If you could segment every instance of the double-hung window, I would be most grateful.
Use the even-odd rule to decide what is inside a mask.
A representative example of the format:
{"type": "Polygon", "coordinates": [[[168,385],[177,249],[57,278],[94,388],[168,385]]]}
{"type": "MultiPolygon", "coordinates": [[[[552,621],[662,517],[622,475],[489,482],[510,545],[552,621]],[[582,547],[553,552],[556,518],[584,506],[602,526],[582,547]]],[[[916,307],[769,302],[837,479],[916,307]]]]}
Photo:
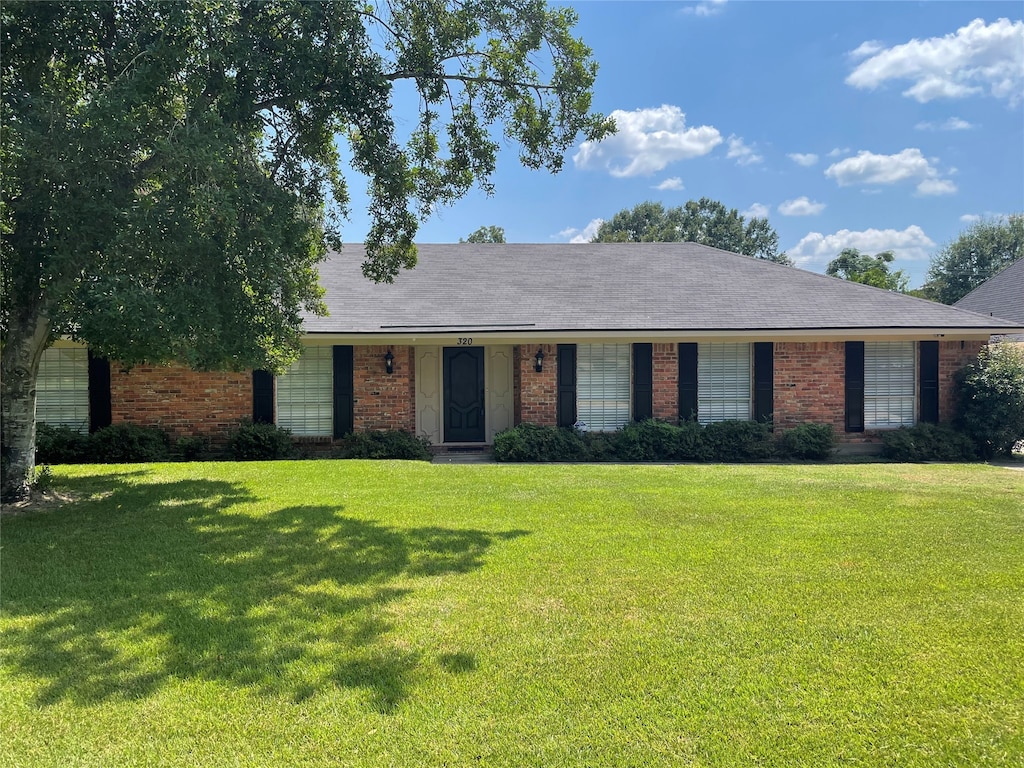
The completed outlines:
{"type": "Polygon", "coordinates": [[[37,379],[36,417],[38,421],[54,426],[62,426],[86,433],[89,427],[89,371],[88,350],[83,347],[51,347],[44,350],[40,363],[37,379]]]}
{"type": "Polygon", "coordinates": [[[751,416],[751,347],[749,343],[703,343],[698,345],[697,366],[698,421],[708,423],[729,420],[749,420],[751,416]]]}
{"type": "Polygon", "coordinates": [[[317,437],[330,437],[333,432],[333,350],[331,346],[306,347],[299,358],[277,381],[277,424],[298,436],[317,437]]]}
{"type": "Polygon", "coordinates": [[[631,367],[630,344],[581,344],[577,346],[577,418],[591,431],[614,431],[626,425],[631,420],[630,405],[631,367]]]}
{"type": "Polygon", "coordinates": [[[916,368],[915,343],[911,341],[897,342],[864,342],[864,428],[890,428],[915,425],[916,368]]]}

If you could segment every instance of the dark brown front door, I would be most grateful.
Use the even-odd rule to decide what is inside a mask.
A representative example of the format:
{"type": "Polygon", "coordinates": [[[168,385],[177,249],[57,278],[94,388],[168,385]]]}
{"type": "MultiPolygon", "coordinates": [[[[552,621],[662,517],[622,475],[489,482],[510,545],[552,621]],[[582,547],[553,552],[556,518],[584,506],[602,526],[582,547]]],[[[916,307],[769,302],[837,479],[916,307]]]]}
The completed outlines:
{"type": "Polygon", "coordinates": [[[485,442],[484,402],[484,349],[480,347],[456,347],[443,349],[444,409],[444,442],[485,442]]]}

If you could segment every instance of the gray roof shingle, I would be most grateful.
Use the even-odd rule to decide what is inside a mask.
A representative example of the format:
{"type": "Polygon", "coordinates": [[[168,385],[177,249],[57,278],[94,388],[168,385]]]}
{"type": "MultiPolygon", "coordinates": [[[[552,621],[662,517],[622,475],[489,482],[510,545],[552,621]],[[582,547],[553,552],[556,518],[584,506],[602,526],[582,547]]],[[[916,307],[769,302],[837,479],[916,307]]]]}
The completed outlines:
{"type": "Polygon", "coordinates": [[[1024,259],[1020,259],[1009,265],[954,304],[956,307],[1011,321],[1018,325],[1024,325],[1024,259]]]}
{"type": "Polygon", "coordinates": [[[400,273],[393,284],[375,284],[361,276],[364,246],[350,244],[321,264],[320,271],[329,317],[306,317],[305,328],[310,333],[369,334],[427,333],[449,331],[699,331],[947,328],[979,331],[1012,326],[975,313],[691,243],[553,244],[467,244],[420,244],[417,268],[400,273]]]}

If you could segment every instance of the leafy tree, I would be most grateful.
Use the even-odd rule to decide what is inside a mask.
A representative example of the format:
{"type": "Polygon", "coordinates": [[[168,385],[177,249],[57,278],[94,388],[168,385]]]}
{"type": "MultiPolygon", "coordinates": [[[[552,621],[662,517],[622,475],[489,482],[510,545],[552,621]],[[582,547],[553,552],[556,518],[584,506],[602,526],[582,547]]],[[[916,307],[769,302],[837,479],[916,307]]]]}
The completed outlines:
{"type": "Polygon", "coordinates": [[[315,265],[340,241],[340,225],[348,209],[344,164],[368,179],[370,221],[364,274],[382,282],[415,263],[414,238],[420,218],[478,185],[489,192],[499,141],[517,142],[523,164],[556,172],[578,137],[597,141],[614,127],[590,107],[596,68],[589,49],[571,34],[576,14],[535,0],[405,0],[393,3],[275,0],[198,3],[109,0],[105,2],[5,2],[0,7],[0,45],[3,49],[0,157],[3,172],[0,251],[3,496],[24,496],[33,467],[35,383],[41,353],[54,338],[65,334],[122,363],[179,361],[198,368],[259,366],[279,370],[298,354],[301,311],[323,312],[315,265]],[[392,118],[393,90],[401,80],[418,101],[418,118],[406,140],[392,118]]]}
{"type": "Polygon", "coordinates": [[[974,223],[955,240],[941,248],[932,258],[924,290],[928,298],[946,304],[953,304],[1008,265],[1024,257],[1024,213],[1016,213],[1003,218],[986,219],[974,223]]]}
{"type": "Polygon", "coordinates": [[[983,458],[1010,454],[1015,444],[1024,441],[1024,345],[1008,342],[999,342],[983,348],[977,360],[956,374],[958,407],[957,426],[972,438],[983,458]]]}
{"type": "Polygon", "coordinates": [[[784,264],[793,264],[786,255],[778,251],[779,237],[766,218],[752,218],[748,221],[734,209],[728,209],[720,202],[705,198],[688,201],[685,205],[666,209],[661,203],[647,201],[619,212],[601,224],[592,242],[694,242],[753,257],[784,264]]]}
{"type": "Polygon", "coordinates": [[[479,228],[472,233],[464,240],[460,238],[460,243],[504,243],[506,242],[504,229],[500,226],[483,226],[479,228]]]}
{"type": "Polygon", "coordinates": [[[826,268],[826,275],[838,276],[846,280],[898,292],[906,292],[909,279],[903,270],[890,271],[890,266],[895,258],[892,251],[885,251],[873,256],[861,252],[857,249],[849,248],[843,250],[836,259],[832,260],[826,268]]]}

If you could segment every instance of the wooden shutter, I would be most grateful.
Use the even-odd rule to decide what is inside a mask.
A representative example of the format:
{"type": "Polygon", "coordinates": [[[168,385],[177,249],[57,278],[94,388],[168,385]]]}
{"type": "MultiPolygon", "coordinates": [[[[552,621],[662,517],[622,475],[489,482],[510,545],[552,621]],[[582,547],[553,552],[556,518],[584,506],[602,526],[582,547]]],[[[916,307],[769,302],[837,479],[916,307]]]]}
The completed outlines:
{"type": "Polygon", "coordinates": [[[270,372],[263,370],[254,370],[252,373],[253,423],[274,423],[274,377],[270,372]]]}
{"type": "Polygon", "coordinates": [[[845,345],[845,432],[864,432],[864,341],[847,341],[845,345]]]}
{"type": "Polygon", "coordinates": [[[89,431],[94,432],[112,424],[111,381],[110,365],[108,358],[95,356],[89,350],[88,357],[88,387],[89,409],[89,431]]]}
{"type": "Polygon", "coordinates": [[[698,343],[679,343],[678,348],[679,372],[678,378],[679,400],[679,421],[696,421],[698,411],[698,343]]]}
{"type": "Polygon", "coordinates": [[[576,420],[576,346],[572,344],[558,344],[557,349],[557,425],[561,427],[572,427],[576,420]]]}
{"type": "Polygon", "coordinates": [[[335,345],[333,349],[333,438],[337,439],[354,431],[354,351],[352,345],[335,345]]]}
{"type": "Polygon", "coordinates": [[[633,361],[633,420],[638,421],[653,418],[653,345],[649,343],[636,343],[632,345],[633,361]]]}
{"type": "Polygon", "coordinates": [[[773,342],[755,342],[754,347],[754,393],[753,416],[755,421],[766,422],[772,419],[774,409],[773,386],[773,342]]]}
{"type": "Polygon", "coordinates": [[[939,419],[939,343],[935,341],[921,341],[919,345],[919,369],[920,373],[919,396],[919,418],[920,422],[938,423],[939,419]]]}

